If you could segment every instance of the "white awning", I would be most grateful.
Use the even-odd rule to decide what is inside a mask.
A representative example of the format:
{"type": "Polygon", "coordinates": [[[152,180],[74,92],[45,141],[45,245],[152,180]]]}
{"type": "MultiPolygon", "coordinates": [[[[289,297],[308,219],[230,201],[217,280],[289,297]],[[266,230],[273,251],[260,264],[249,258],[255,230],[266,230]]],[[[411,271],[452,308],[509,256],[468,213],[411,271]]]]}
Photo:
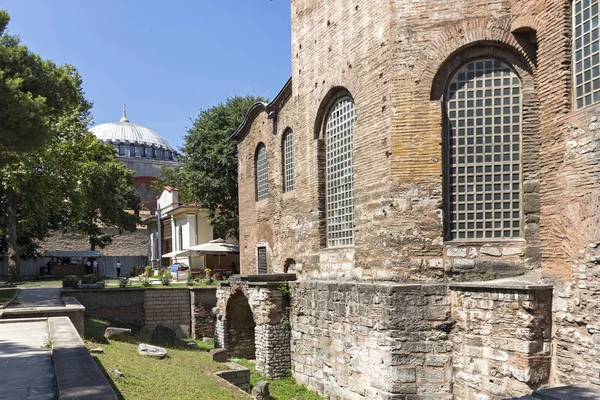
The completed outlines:
{"type": "Polygon", "coordinates": [[[180,251],[175,251],[167,253],[162,255],[162,258],[169,258],[186,257],[190,255],[191,254],[190,250],[178,250],[180,251]]]}
{"type": "Polygon", "coordinates": [[[233,254],[239,254],[239,246],[227,242],[223,239],[216,239],[206,243],[190,247],[189,250],[204,254],[218,254],[222,255],[233,254]]]}

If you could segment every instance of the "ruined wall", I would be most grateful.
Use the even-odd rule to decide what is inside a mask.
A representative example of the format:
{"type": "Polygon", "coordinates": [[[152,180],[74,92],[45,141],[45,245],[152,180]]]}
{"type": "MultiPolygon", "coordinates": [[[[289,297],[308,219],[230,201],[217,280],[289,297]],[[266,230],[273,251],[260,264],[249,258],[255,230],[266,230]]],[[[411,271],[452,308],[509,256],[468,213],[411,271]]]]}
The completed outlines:
{"type": "Polygon", "coordinates": [[[75,297],[85,308],[85,312],[87,316],[95,316],[110,321],[120,321],[130,325],[137,329],[141,329],[145,324],[145,315],[144,311],[145,299],[144,293],[146,289],[112,289],[108,290],[104,289],[98,290],[84,289],[86,290],[69,290],[69,296],[75,297]]]}
{"type": "Polygon", "coordinates": [[[190,301],[190,290],[186,288],[182,289],[149,289],[144,291],[145,299],[145,323],[144,330],[154,330],[157,325],[162,325],[170,328],[174,330],[181,326],[187,327],[189,332],[191,317],[190,312],[191,308],[190,301]]]}
{"type": "Polygon", "coordinates": [[[462,400],[484,398],[492,400],[498,400],[530,394],[532,390],[548,383],[551,365],[551,290],[546,287],[513,289],[486,287],[452,286],[452,316],[455,326],[451,334],[453,345],[453,386],[454,400],[462,400]]]}
{"type": "Polygon", "coordinates": [[[198,288],[190,289],[191,319],[191,336],[198,339],[202,339],[204,337],[214,337],[214,318],[212,314],[212,310],[216,305],[216,288],[211,287],[209,288],[198,288]]]}
{"type": "Polygon", "coordinates": [[[291,320],[292,332],[292,368],[295,379],[322,395],[334,398],[357,398],[382,399],[395,398],[452,399],[452,346],[448,334],[452,326],[450,319],[450,300],[446,287],[442,285],[409,285],[321,282],[304,281],[293,285],[291,320]]]}
{"type": "Polygon", "coordinates": [[[286,293],[287,283],[279,282],[269,284],[263,283],[257,283],[235,282],[230,285],[225,282],[221,282],[217,290],[217,306],[220,311],[215,324],[215,348],[227,348],[229,356],[255,359],[257,370],[270,378],[279,378],[289,375],[290,367],[290,323],[288,317],[288,297],[286,293]]]}

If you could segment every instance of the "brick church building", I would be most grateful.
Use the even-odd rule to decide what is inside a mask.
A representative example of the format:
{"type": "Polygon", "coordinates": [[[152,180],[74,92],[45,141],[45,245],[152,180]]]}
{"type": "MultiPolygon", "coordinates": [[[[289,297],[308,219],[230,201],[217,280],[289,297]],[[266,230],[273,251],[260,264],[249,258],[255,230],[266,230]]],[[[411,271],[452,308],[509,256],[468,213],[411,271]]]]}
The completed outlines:
{"type": "Polygon", "coordinates": [[[292,76],[272,102],[255,104],[233,136],[238,142],[241,272],[251,274],[295,272],[298,280],[291,284],[289,320],[264,319],[254,293],[248,283],[221,289],[221,335],[234,335],[235,312],[227,304],[228,298],[247,297],[254,316],[257,366],[267,372],[270,358],[259,347],[274,325],[289,342],[288,367],[297,380],[325,396],[348,399],[496,399],[523,396],[541,388],[577,384],[600,389],[600,75],[599,5],[597,0],[474,0],[468,1],[296,0],[292,2],[292,76]]]}

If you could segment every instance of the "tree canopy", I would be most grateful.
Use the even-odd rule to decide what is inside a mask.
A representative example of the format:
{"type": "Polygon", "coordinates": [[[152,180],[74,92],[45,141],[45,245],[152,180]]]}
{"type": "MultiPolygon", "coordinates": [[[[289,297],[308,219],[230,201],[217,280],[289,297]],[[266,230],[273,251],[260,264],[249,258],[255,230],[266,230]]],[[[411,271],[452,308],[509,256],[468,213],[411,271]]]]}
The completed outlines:
{"type": "Polygon", "coordinates": [[[0,221],[0,252],[9,254],[9,273],[14,276],[19,275],[19,255],[35,255],[35,241],[44,238],[52,228],[78,232],[90,237],[90,248],[110,242],[110,238],[102,233],[101,227],[114,227],[125,230],[134,230],[138,217],[124,212],[126,205],[139,204],[139,199],[132,186],[132,172],[116,159],[114,147],[98,140],[86,130],[91,121],[90,112],[91,104],[84,96],[81,78],[76,69],[69,65],[59,66],[32,53],[15,37],[7,33],[8,14],[0,9],[0,177],[0,211],[4,217],[0,221]]]}
{"type": "Polygon", "coordinates": [[[194,202],[209,211],[209,217],[214,228],[221,236],[238,238],[239,221],[238,216],[238,198],[237,173],[238,169],[237,144],[230,136],[241,123],[246,113],[253,104],[260,101],[267,102],[266,98],[247,95],[228,98],[225,102],[201,111],[186,135],[179,159],[181,166],[171,170],[163,170],[159,185],[167,184],[179,188],[181,201],[194,202]]]}

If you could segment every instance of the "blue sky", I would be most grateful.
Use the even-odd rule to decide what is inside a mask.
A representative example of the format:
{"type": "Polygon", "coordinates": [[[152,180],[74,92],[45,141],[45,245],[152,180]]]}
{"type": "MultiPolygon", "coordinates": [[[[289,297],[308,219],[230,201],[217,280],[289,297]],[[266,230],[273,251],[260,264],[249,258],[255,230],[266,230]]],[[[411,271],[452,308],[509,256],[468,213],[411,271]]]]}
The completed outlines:
{"type": "Polygon", "coordinates": [[[82,74],[85,94],[95,104],[92,111],[95,124],[120,120],[123,102],[127,104],[127,113],[130,121],[152,128],[177,148],[182,144],[184,135],[199,111],[237,94],[262,95],[272,99],[291,75],[290,24],[290,0],[284,0],[130,0],[126,1],[108,0],[95,1],[69,0],[1,0],[0,7],[10,13],[9,33],[18,36],[34,52],[59,64],[70,63],[82,74]]]}

